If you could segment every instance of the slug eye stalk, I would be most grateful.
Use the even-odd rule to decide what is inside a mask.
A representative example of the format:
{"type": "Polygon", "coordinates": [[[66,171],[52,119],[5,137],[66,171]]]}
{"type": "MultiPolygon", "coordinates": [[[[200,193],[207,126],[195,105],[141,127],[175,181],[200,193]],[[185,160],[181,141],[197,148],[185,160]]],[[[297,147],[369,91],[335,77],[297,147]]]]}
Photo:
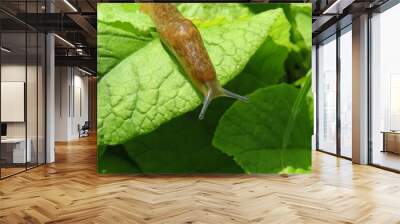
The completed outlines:
{"type": "Polygon", "coordinates": [[[248,102],[249,101],[248,97],[237,94],[223,88],[217,83],[216,85],[214,81],[210,83],[205,83],[208,87],[208,91],[204,98],[202,108],[200,112],[199,117],[200,120],[204,119],[206,111],[210,103],[214,98],[221,97],[228,97],[239,100],[244,102],[248,102]]]}

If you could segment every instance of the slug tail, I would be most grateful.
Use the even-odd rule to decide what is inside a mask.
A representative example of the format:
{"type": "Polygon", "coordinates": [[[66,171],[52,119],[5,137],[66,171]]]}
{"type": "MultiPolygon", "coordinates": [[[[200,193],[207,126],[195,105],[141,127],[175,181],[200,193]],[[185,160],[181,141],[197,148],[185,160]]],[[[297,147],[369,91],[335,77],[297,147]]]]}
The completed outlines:
{"type": "Polygon", "coordinates": [[[214,98],[221,97],[228,97],[242,101],[246,102],[248,101],[248,97],[239,95],[239,94],[234,93],[221,87],[218,82],[212,81],[214,82],[207,82],[206,84],[208,88],[208,89],[203,101],[203,105],[201,111],[199,115],[199,120],[204,119],[206,111],[210,103],[214,98]]]}

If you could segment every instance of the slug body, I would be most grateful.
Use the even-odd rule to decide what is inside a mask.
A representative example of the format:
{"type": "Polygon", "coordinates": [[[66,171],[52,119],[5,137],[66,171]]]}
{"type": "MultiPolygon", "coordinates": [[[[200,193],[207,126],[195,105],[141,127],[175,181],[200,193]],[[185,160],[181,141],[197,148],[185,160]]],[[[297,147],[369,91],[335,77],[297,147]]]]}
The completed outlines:
{"type": "Polygon", "coordinates": [[[222,96],[226,96],[245,101],[248,98],[236,94],[222,88],[217,79],[215,69],[212,63],[205,47],[199,31],[193,23],[181,15],[174,5],[167,3],[143,3],[141,6],[141,10],[152,18],[157,30],[164,45],[173,53],[192,82],[200,92],[204,95],[203,106],[199,116],[200,119],[203,119],[207,108],[212,99],[222,96]]]}

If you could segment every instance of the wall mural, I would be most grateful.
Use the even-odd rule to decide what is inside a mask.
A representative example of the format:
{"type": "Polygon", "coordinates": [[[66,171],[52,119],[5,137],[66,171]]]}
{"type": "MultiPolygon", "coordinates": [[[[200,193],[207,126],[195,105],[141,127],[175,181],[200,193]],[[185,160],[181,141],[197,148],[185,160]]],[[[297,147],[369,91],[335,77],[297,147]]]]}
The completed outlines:
{"type": "Polygon", "coordinates": [[[286,4],[192,3],[170,4],[140,3],[100,3],[98,10],[98,173],[190,174],[195,173],[269,173],[289,174],[309,173],[311,169],[311,138],[313,131],[313,111],[311,85],[311,33],[312,27],[311,4],[286,4]]]}

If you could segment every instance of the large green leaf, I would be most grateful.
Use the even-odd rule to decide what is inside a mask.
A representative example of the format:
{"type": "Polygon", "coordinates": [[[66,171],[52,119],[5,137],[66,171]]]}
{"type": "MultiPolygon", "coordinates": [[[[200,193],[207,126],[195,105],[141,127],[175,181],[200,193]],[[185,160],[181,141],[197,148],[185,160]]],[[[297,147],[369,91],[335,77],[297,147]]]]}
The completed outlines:
{"type": "MultiPolygon", "coordinates": [[[[113,145],[125,142],[133,137],[151,132],[165,122],[197,107],[201,101],[201,97],[181,71],[179,64],[169,55],[162,45],[159,39],[155,39],[149,43],[122,60],[109,71],[99,82],[98,87],[99,91],[98,104],[98,124],[99,144],[108,144],[113,145]]],[[[241,72],[250,58],[267,38],[269,29],[283,12],[279,10],[273,10],[223,25],[209,27],[200,29],[206,48],[215,67],[220,84],[224,84],[241,72]]]]}
{"type": "Polygon", "coordinates": [[[308,107],[306,101],[306,94],[310,86],[310,81],[301,91],[290,85],[286,84],[282,84],[260,89],[249,95],[250,99],[249,103],[238,102],[234,103],[232,107],[228,109],[221,119],[214,136],[213,143],[217,148],[233,157],[244,170],[248,173],[263,173],[274,172],[301,173],[309,170],[311,165],[311,145],[312,125],[308,113],[308,107]]]}
{"type": "Polygon", "coordinates": [[[100,78],[108,72],[121,61],[123,60],[131,54],[144,46],[153,39],[151,32],[154,31],[154,25],[148,16],[138,11],[138,4],[116,4],[102,3],[98,5],[98,19],[97,23],[98,27],[97,44],[98,42],[98,76],[100,78]]]}
{"type": "Polygon", "coordinates": [[[130,158],[134,160],[138,165],[141,171],[145,173],[234,173],[243,172],[241,168],[233,161],[234,160],[211,145],[213,135],[206,123],[198,119],[198,115],[199,111],[196,110],[174,119],[161,126],[156,130],[146,135],[138,136],[124,144],[126,150],[130,158]]]}

